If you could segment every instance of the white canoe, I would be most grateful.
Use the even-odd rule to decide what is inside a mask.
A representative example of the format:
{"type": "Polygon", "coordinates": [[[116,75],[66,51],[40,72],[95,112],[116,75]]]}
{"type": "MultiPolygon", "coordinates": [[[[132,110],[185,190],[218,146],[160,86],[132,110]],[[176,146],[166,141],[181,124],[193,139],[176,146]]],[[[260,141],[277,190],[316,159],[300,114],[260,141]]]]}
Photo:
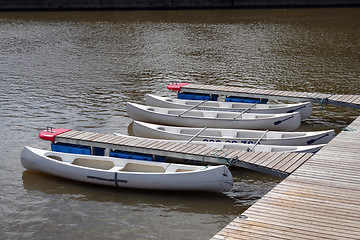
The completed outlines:
{"type": "Polygon", "coordinates": [[[265,134],[266,131],[235,129],[222,129],[206,128],[205,130],[202,128],[177,127],[153,124],[136,121],[135,120],[132,127],[134,136],[161,139],[188,140],[198,134],[193,140],[196,141],[221,142],[238,143],[253,144],[265,133],[264,137],[260,140],[260,145],[276,145],[297,146],[321,144],[325,144],[335,137],[335,132],[333,130],[306,132],[291,132],[269,131],[265,134]]]}
{"type": "MultiPolygon", "coordinates": [[[[227,149],[232,149],[242,151],[266,152],[285,152],[308,153],[315,153],[327,144],[310,145],[306,146],[293,146],[271,145],[260,145],[240,143],[215,142],[195,141],[190,141],[189,144],[201,145],[216,148],[220,150],[227,149]]],[[[144,139],[146,138],[130,136],[118,133],[113,133],[117,136],[121,136],[139,139],[144,139]]],[[[158,139],[159,141],[163,141],[170,142],[168,141],[187,143],[189,141],[179,140],[167,140],[158,139]]]]}
{"type": "Polygon", "coordinates": [[[272,130],[291,131],[297,129],[301,123],[301,118],[298,112],[282,114],[263,114],[245,113],[241,114],[234,112],[222,112],[210,111],[192,110],[184,113],[184,109],[178,109],[162,108],[132,103],[127,103],[127,113],[132,119],[145,122],[177,126],[198,127],[227,128],[240,129],[251,129],[272,130]]]}
{"type": "Polygon", "coordinates": [[[303,120],[311,116],[312,112],[312,102],[305,102],[293,104],[259,104],[245,103],[231,102],[211,101],[207,101],[178,99],[167,97],[163,97],[150,94],[146,94],[146,105],[167,108],[186,109],[198,105],[197,110],[227,111],[236,112],[241,112],[245,110],[249,113],[277,114],[284,113],[288,113],[299,112],[302,120],[303,120]]]}
{"type": "Polygon", "coordinates": [[[223,192],[231,190],[233,183],[232,175],[228,168],[224,165],[216,166],[198,166],[168,163],[164,163],[125,159],[99,156],[72,154],[49,151],[28,147],[24,147],[21,156],[21,162],[24,168],[43,172],[65,178],[90,183],[118,187],[160,190],[202,191],[223,192]]]}

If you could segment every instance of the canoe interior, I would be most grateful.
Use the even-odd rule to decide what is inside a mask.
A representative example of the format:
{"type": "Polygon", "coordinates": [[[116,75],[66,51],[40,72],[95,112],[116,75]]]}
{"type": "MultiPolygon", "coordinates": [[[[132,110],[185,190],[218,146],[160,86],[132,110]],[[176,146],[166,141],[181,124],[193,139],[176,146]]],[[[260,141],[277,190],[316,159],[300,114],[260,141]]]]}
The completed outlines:
{"type": "MultiPolygon", "coordinates": [[[[198,112],[190,111],[188,112],[187,112],[183,114],[184,116],[199,117],[204,117],[204,114],[202,112],[198,112]]],[[[174,115],[178,115],[184,111],[174,110],[170,110],[169,109],[168,114],[174,115]]]]}
{"type": "MultiPolygon", "coordinates": [[[[200,135],[212,136],[221,137],[222,135],[220,131],[206,131],[206,130],[200,135]]],[[[191,129],[181,129],[180,132],[181,134],[185,134],[194,135],[198,132],[200,131],[195,131],[191,129]]]]}
{"type": "MultiPolygon", "coordinates": [[[[118,167],[117,171],[124,172],[137,172],[158,173],[164,173],[168,169],[162,166],[150,165],[151,164],[126,163],[123,167],[121,166],[117,166],[118,167]]],[[[113,161],[103,160],[98,160],[83,158],[76,158],[71,164],[84,167],[92,168],[94,169],[109,170],[115,167],[116,165],[115,165],[113,161]]],[[[195,171],[195,169],[175,168],[177,169],[171,169],[173,173],[174,172],[188,172],[195,171]]],[[[56,155],[48,155],[47,157],[57,161],[63,161],[61,157],[56,155]]],[[[167,165],[170,166],[171,164],[167,165]]]]}
{"type": "Polygon", "coordinates": [[[115,164],[111,161],[99,160],[95,160],[83,158],[77,158],[71,163],[78,166],[80,166],[92,168],[105,170],[109,170],[114,167],[115,167],[115,164]]]}
{"type": "Polygon", "coordinates": [[[152,172],[161,173],[165,172],[165,171],[164,167],[158,166],[154,166],[141,164],[131,163],[127,163],[124,168],[120,169],[120,171],[131,172],[152,172]]]}

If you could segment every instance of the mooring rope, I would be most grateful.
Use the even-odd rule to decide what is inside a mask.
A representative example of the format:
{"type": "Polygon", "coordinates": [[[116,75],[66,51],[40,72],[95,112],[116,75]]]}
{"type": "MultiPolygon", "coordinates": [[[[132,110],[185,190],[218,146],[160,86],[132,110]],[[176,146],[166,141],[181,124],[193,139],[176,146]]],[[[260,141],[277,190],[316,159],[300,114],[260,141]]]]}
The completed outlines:
{"type": "MultiPolygon", "coordinates": [[[[237,160],[238,162],[238,158],[237,156],[233,158],[227,158],[227,155],[225,151],[221,149],[217,149],[219,150],[213,150],[213,152],[209,154],[212,156],[216,156],[215,157],[220,160],[222,159],[226,161],[228,165],[228,167],[229,167],[235,163],[237,160]],[[223,153],[224,156],[218,154],[219,152],[223,153]]],[[[205,155],[203,158],[203,162],[205,157],[205,155]]]]}
{"type": "Polygon", "coordinates": [[[329,99],[329,97],[330,97],[333,95],[331,95],[328,97],[324,98],[322,98],[314,97],[309,94],[307,96],[308,98],[320,101],[321,107],[322,105],[322,111],[324,107],[324,104],[327,104],[329,99]]]}
{"type": "Polygon", "coordinates": [[[355,128],[350,127],[347,127],[343,128],[343,131],[348,131],[355,132],[358,130],[355,128]]]}

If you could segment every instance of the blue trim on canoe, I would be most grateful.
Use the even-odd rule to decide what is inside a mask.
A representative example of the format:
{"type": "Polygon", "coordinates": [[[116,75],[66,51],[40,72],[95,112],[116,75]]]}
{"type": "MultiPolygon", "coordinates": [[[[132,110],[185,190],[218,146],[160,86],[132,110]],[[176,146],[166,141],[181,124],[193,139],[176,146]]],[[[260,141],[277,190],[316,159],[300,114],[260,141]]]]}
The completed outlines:
{"type": "Polygon", "coordinates": [[[275,126],[280,124],[285,121],[289,120],[290,119],[295,117],[293,116],[291,116],[285,119],[274,122],[274,124],[275,126]]]}
{"type": "Polygon", "coordinates": [[[316,141],[322,138],[329,136],[329,134],[327,134],[322,136],[321,136],[317,138],[309,140],[308,142],[307,140],[307,144],[310,145],[312,144],[316,141]]]}
{"type": "Polygon", "coordinates": [[[296,112],[301,109],[304,108],[306,108],[306,105],[302,106],[296,109],[290,110],[286,113],[291,113],[296,112]]]}

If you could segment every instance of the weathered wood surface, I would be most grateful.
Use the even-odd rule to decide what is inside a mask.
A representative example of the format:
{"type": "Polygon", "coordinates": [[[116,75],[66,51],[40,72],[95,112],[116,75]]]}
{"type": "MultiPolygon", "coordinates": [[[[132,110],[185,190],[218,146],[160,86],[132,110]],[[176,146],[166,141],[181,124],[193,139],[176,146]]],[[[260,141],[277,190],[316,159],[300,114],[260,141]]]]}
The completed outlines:
{"type": "Polygon", "coordinates": [[[254,98],[276,99],[280,100],[297,101],[310,101],[316,103],[328,104],[348,107],[353,108],[360,109],[360,95],[346,95],[332,94],[316,93],[300,92],[288,91],[272,90],[251,88],[243,87],[219,86],[207,85],[193,84],[189,84],[181,87],[181,91],[183,92],[219,94],[231,96],[238,96],[254,98]]]}
{"type": "Polygon", "coordinates": [[[289,176],[242,214],[241,218],[237,218],[213,237],[212,239],[360,239],[360,116],[349,127],[350,131],[343,131],[327,145],[298,168],[289,176]]]}
{"type": "Polygon", "coordinates": [[[71,130],[55,137],[55,142],[66,143],[120,150],[148,154],[163,156],[174,158],[185,159],[207,163],[224,164],[236,166],[245,168],[282,177],[286,177],[290,174],[310,158],[314,154],[304,153],[285,153],[249,152],[230,149],[219,150],[217,148],[192,144],[152,139],[147,139],[128,136],[118,136],[107,134],[96,133],[71,130]]]}

